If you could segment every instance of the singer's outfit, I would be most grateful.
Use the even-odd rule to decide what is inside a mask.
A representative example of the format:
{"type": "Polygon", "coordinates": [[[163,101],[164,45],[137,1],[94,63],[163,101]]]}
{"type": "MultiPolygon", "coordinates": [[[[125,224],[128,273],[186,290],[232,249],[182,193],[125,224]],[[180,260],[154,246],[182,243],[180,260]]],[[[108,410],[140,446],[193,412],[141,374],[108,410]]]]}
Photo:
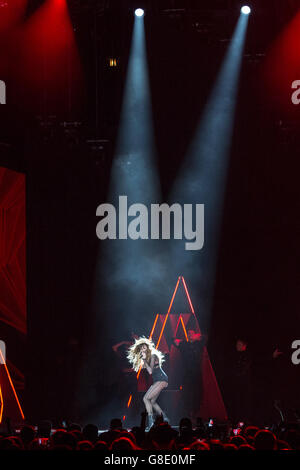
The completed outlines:
{"type": "Polygon", "coordinates": [[[159,361],[156,355],[153,355],[151,359],[151,362],[154,361],[152,372],[153,385],[156,382],[163,381],[168,382],[168,377],[167,375],[159,365],[159,361]]]}
{"type": "MultiPolygon", "coordinates": [[[[152,377],[153,383],[145,394],[144,399],[150,395],[150,398],[152,406],[155,410],[155,403],[162,389],[161,389],[159,384],[158,387],[154,385],[160,382],[164,382],[167,384],[162,386],[164,389],[168,384],[168,377],[166,373],[162,369],[160,366],[159,359],[156,354],[151,354],[150,365],[148,362],[147,364],[151,369],[152,373],[152,377]],[[151,391],[157,388],[156,392],[159,394],[151,397],[151,391]]],[[[148,431],[152,427],[153,423],[153,410],[150,415],[148,411],[148,431]]],[[[169,420],[165,413],[161,409],[157,403],[156,411],[159,410],[163,417],[166,422],[169,422],[169,420]]]]}

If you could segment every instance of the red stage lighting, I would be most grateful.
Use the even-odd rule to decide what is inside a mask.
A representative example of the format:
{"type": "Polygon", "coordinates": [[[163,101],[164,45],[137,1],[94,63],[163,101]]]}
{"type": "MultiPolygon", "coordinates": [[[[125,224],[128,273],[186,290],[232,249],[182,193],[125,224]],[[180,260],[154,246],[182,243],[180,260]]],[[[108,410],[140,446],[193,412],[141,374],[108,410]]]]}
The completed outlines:
{"type": "Polygon", "coordinates": [[[19,60],[16,66],[16,74],[19,74],[21,81],[20,85],[24,90],[23,95],[28,95],[28,108],[40,106],[42,112],[58,114],[62,112],[71,114],[72,110],[76,107],[82,91],[82,79],[81,66],[73,29],[69,15],[66,0],[46,0],[44,4],[33,14],[25,24],[19,36],[19,60]]]}
{"type": "Polygon", "coordinates": [[[264,78],[262,91],[267,98],[269,98],[271,105],[279,104],[281,108],[288,110],[292,110],[292,95],[294,91],[291,86],[295,80],[300,80],[300,72],[299,49],[298,45],[299,41],[300,21],[300,12],[298,12],[291,22],[283,31],[274,43],[267,54],[263,68],[263,72],[264,78]]]}
{"type": "Polygon", "coordinates": [[[27,6],[28,0],[0,0],[0,33],[6,33],[16,26],[17,26],[24,16],[27,6]]]}

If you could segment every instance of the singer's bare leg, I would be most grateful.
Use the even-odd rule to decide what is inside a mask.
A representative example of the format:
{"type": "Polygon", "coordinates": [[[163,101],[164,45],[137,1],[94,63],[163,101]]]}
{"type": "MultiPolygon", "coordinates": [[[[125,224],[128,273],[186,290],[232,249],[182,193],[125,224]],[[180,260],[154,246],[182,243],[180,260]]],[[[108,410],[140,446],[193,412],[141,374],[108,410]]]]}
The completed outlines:
{"type": "Polygon", "coordinates": [[[143,399],[148,415],[152,415],[153,414],[153,410],[152,406],[151,401],[148,397],[149,393],[151,393],[152,388],[153,390],[154,385],[151,385],[150,387],[145,394],[143,398],[143,399]]]}

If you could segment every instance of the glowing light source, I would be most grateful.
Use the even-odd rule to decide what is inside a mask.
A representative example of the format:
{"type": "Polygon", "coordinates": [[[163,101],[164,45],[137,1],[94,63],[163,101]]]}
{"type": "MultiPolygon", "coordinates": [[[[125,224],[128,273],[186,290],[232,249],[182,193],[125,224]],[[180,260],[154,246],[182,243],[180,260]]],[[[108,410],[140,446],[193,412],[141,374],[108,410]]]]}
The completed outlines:
{"type": "Polygon", "coordinates": [[[251,12],[251,8],[248,6],[243,6],[241,9],[241,13],[246,14],[244,15],[249,15],[251,12]]]}
{"type": "Polygon", "coordinates": [[[138,17],[143,17],[144,15],[144,10],[140,8],[139,8],[135,10],[135,15],[138,17]]]}
{"type": "Polygon", "coordinates": [[[112,67],[117,67],[118,63],[116,58],[110,58],[109,61],[109,66],[112,67]]]}

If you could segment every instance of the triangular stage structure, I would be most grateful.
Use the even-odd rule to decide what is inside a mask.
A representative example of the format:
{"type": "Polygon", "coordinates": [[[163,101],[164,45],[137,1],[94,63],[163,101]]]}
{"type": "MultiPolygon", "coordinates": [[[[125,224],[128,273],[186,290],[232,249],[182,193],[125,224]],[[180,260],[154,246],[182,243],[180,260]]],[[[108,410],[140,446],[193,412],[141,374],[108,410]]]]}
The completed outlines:
{"type": "Polygon", "coordinates": [[[12,423],[19,423],[24,422],[25,418],[21,405],[10,374],[7,365],[3,352],[0,347],[0,426],[8,417],[12,423]]]}
{"type": "MultiPolygon", "coordinates": [[[[161,350],[168,358],[169,392],[180,392],[182,385],[180,382],[181,377],[178,371],[184,367],[180,353],[174,345],[173,340],[178,339],[184,341],[188,341],[187,330],[194,330],[196,334],[201,335],[201,331],[199,325],[184,277],[179,275],[168,310],[166,314],[157,314],[154,321],[149,337],[155,344],[157,349],[161,350]],[[181,284],[188,302],[189,312],[173,312],[172,308],[174,303],[175,298],[181,284]]],[[[212,418],[221,421],[227,421],[227,415],[222,396],[211,364],[206,346],[204,345],[202,361],[202,370],[198,373],[202,375],[202,398],[199,402],[198,416],[205,420],[212,418]]],[[[147,374],[141,374],[141,369],[137,374],[138,385],[137,390],[140,392],[144,391],[150,385],[147,382],[147,374]]],[[[133,395],[131,394],[127,403],[127,409],[131,406],[133,395]]]]}

